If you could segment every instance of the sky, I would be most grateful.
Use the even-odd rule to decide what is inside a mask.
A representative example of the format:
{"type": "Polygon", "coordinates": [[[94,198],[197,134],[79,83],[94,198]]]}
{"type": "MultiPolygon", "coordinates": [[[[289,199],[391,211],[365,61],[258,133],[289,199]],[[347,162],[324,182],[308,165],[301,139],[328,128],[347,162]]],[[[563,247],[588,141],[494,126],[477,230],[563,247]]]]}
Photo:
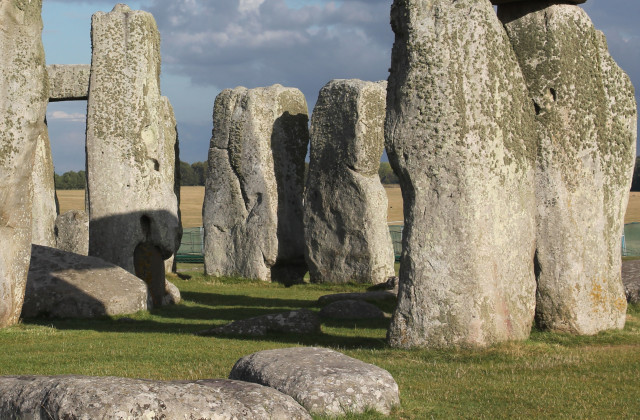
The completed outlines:
{"type": "MultiPolygon", "coordinates": [[[[305,94],[311,114],[320,89],[333,78],[355,78],[374,81],[387,79],[393,35],[389,23],[390,0],[137,0],[126,3],[132,8],[151,12],[155,18],[161,35],[162,68],[161,79],[162,94],[168,97],[174,108],[178,125],[181,161],[192,162],[206,160],[212,125],[212,111],[215,98],[222,89],[244,86],[249,88],[279,84],[298,88],[305,94]]],[[[43,39],[47,64],[89,64],[91,60],[90,26],[92,14],[98,11],[109,12],[116,3],[100,0],[43,0],[43,39]]],[[[590,0],[582,6],[593,20],[595,27],[605,33],[611,54],[637,87],[636,100],[640,97],[640,0],[590,0]]],[[[84,150],[86,101],[50,103],[47,116],[56,174],[84,169],[84,150]]]]}

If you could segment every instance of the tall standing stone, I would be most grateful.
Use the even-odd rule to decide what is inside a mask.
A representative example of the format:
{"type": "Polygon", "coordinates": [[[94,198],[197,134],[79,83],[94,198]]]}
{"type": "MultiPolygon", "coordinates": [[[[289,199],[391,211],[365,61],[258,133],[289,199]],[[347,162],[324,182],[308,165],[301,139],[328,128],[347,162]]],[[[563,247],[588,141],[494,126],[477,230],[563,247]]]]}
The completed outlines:
{"type": "Polygon", "coordinates": [[[98,12],[92,16],[92,58],[87,123],[88,210],[90,222],[89,254],[113,263],[137,275],[149,284],[155,305],[161,302],[165,284],[163,260],[169,258],[179,247],[181,228],[178,215],[178,201],[174,191],[175,161],[177,137],[172,109],[167,99],[160,94],[160,40],[155,21],[151,14],[143,11],[132,11],[127,5],[119,4],[109,13],[98,12]]]}
{"type": "Polygon", "coordinates": [[[214,125],[209,151],[203,211],[205,272],[211,275],[239,275],[244,277],[292,283],[301,282],[305,273],[302,204],[304,163],[308,142],[308,114],[306,100],[299,90],[276,85],[265,88],[248,89],[241,87],[222,91],[215,100],[213,117],[214,125]]]}
{"type": "Polygon", "coordinates": [[[386,82],[366,82],[358,80],[333,80],[322,88],[311,118],[309,172],[305,194],[304,219],[306,248],[305,253],[312,282],[344,283],[350,281],[378,284],[394,274],[394,253],[386,219],[387,213],[387,197],[378,175],[380,160],[384,146],[384,130],[386,82]]]}
{"type": "Polygon", "coordinates": [[[38,137],[37,142],[33,167],[32,190],[32,237],[31,241],[33,244],[51,247],[56,247],[55,224],[58,210],[57,207],[54,178],[54,169],[49,138],[47,131],[43,131],[38,137]]]}
{"type": "Polygon", "coordinates": [[[620,238],[635,158],[636,110],[633,89],[628,78],[609,56],[603,35],[595,30],[588,16],[580,7],[552,2],[530,2],[499,6],[499,17],[504,22],[522,69],[536,109],[536,123],[540,146],[536,176],[537,216],[537,238],[536,271],[538,285],[536,315],[538,324],[543,328],[580,334],[593,334],[605,329],[622,328],[625,322],[626,302],[621,279],[620,238]]]}
{"type": "Polygon", "coordinates": [[[386,146],[390,161],[401,181],[405,220],[398,303],[388,334],[391,345],[399,347],[426,346],[485,346],[496,342],[527,338],[535,315],[535,281],[533,271],[534,243],[534,206],[533,169],[536,152],[533,108],[517,61],[505,32],[488,0],[396,0],[392,6],[391,23],[396,36],[389,80],[385,129],[386,146]]]}
{"type": "Polygon", "coordinates": [[[23,301],[31,250],[32,182],[34,157],[38,138],[47,135],[45,116],[49,91],[44,52],[41,39],[42,27],[41,10],[42,0],[23,1],[13,0],[3,0],[0,4],[0,90],[2,97],[0,101],[0,194],[0,328],[18,322],[23,301]]]}

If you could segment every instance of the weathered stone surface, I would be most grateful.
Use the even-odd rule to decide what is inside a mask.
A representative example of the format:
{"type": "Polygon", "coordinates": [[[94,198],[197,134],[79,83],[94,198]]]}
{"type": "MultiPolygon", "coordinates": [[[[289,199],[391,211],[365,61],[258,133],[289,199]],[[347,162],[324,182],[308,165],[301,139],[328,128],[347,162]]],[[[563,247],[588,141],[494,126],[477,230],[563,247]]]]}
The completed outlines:
{"type": "Polygon", "coordinates": [[[269,333],[319,333],[321,328],[319,317],[313,312],[307,309],[302,309],[276,314],[270,314],[232,322],[223,326],[201,331],[196,334],[201,335],[210,335],[221,334],[244,335],[263,336],[269,333]]]}
{"type": "Polygon", "coordinates": [[[93,43],[87,126],[88,213],[90,221],[89,254],[113,263],[144,279],[149,285],[155,304],[160,304],[164,295],[165,275],[163,260],[168,258],[179,248],[181,227],[178,215],[178,201],[174,191],[177,138],[175,118],[167,98],[160,96],[160,40],[156,24],[151,14],[141,11],[132,11],[125,5],[118,3],[110,13],[97,12],[92,18],[92,39],[93,43]]]}
{"type": "Polygon", "coordinates": [[[322,88],[312,115],[310,134],[311,141],[309,170],[304,203],[305,251],[311,282],[343,283],[353,281],[363,283],[381,283],[394,273],[394,253],[386,220],[387,210],[387,197],[378,175],[378,170],[384,146],[384,126],[386,82],[366,82],[358,80],[333,80],[322,88]]]}
{"type": "Polygon", "coordinates": [[[31,242],[34,244],[52,247],[56,247],[55,226],[57,214],[57,203],[54,180],[54,169],[49,138],[47,131],[43,131],[38,137],[37,142],[33,167],[32,184],[32,235],[31,242]]]}
{"type": "Polygon", "coordinates": [[[369,319],[384,318],[384,313],[379,308],[372,304],[362,300],[340,300],[331,303],[321,309],[319,315],[324,318],[349,319],[369,319]]]}
{"type": "Polygon", "coordinates": [[[580,334],[594,334],[601,330],[624,327],[626,302],[620,275],[620,240],[635,158],[636,128],[636,106],[631,82],[609,56],[603,35],[596,31],[586,13],[578,6],[540,2],[535,4],[526,3],[499,6],[499,16],[504,23],[521,66],[536,108],[536,123],[540,146],[536,175],[537,227],[536,273],[538,281],[536,315],[537,323],[543,328],[580,334]]]}
{"type": "Polygon", "coordinates": [[[165,294],[162,300],[162,305],[178,304],[181,300],[181,295],[179,289],[172,283],[167,280],[165,284],[165,294]]]}
{"type": "Polygon", "coordinates": [[[45,316],[60,318],[85,318],[132,313],[148,309],[148,292],[146,284],[140,279],[121,268],[97,258],[85,256],[43,246],[33,245],[22,315],[26,318],[45,316]]]}
{"type": "MultiPolygon", "coordinates": [[[[526,2],[535,4],[539,4],[548,3],[548,0],[491,0],[492,4],[496,5],[500,5],[510,3],[526,2]]],[[[586,3],[587,0],[559,0],[561,1],[556,0],[555,2],[558,3],[575,4],[579,4],[586,3]]]]}
{"type": "Polygon", "coordinates": [[[622,281],[624,286],[626,298],[628,303],[640,303],[640,260],[631,260],[629,261],[623,261],[622,266],[622,281]]]}
{"type": "Polygon", "coordinates": [[[76,64],[67,65],[56,64],[47,66],[47,70],[50,88],[49,93],[49,102],[75,100],[86,100],[88,96],[90,73],[90,65],[76,64]]]}
{"type": "Polygon", "coordinates": [[[230,379],[235,379],[267,385],[291,396],[313,414],[324,415],[343,415],[347,413],[359,413],[369,408],[388,415],[392,407],[399,404],[398,386],[392,376],[385,370],[329,349],[309,347],[292,348],[261,351],[244,357],[237,361],[229,375],[230,379]]]}
{"type": "Polygon", "coordinates": [[[71,210],[57,216],[55,224],[56,242],[56,248],[66,251],[82,255],[88,255],[89,239],[89,217],[85,211],[77,210],[71,210]]]}
{"type": "Polygon", "coordinates": [[[369,291],[371,292],[353,293],[340,293],[321,296],[318,300],[318,304],[322,306],[329,304],[329,303],[344,300],[353,300],[374,301],[395,300],[397,297],[396,293],[389,291],[369,291]]]}
{"type": "Polygon", "coordinates": [[[399,176],[404,200],[405,226],[398,301],[388,336],[391,345],[401,347],[485,346],[502,341],[528,338],[533,320],[535,305],[534,251],[535,225],[534,167],[536,152],[534,110],[519,66],[504,29],[488,1],[466,0],[436,0],[426,3],[420,0],[397,1],[392,6],[391,19],[396,38],[393,48],[387,100],[387,117],[385,125],[386,147],[392,167],[399,176]]]}
{"type": "Polygon", "coordinates": [[[32,178],[35,150],[39,137],[46,137],[45,115],[49,89],[46,74],[45,61],[41,38],[42,26],[41,14],[42,0],[33,0],[29,2],[14,0],[3,0],[0,6],[0,90],[2,97],[0,101],[0,194],[0,328],[17,322],[21,311],[30,257],[32,226],[32,178]]]}
{"type": "Polygon", "coordinates": [[[308,114],[306,100],[299,90],[275,85],[267,88],[246,89],[242,87],[222,91],[216,99],[213,113],[214,127],[208,155],[208,169],[203,210],[205,272],[210,275],[232,275],[291,283],[301,282],[306,271],[302,219],[302,203],[304,163],[308,142],[308,114]]]}
{"type": "Polygon", "coordinates": [[[4,419],[27,418],[35,420],[62,419],[242,419],[310,419],[309,414],[290,397],[264,386],[229,380],[176,381],[172,382],[110,377],[62,376],[0,376],[0,417],[4,419]]]}

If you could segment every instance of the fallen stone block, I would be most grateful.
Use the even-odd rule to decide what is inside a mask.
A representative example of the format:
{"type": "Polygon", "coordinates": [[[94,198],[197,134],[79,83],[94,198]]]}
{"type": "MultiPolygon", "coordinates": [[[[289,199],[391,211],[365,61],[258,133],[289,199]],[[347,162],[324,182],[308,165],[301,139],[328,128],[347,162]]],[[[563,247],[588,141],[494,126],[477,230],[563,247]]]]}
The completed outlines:
{"type": "Polygon", "coordinates": [[[320,333],[320,319],[314,312],[307,309],[302,309],[276,314],[270,314],[237,321],[218,327],[201,331],[196,335],[209,335],[222,334],[245,335],[262,336],[271,333],[320,333]]]}
{"type": "Polygon", "coordinates": [[[276,389],[292,397],[313,414],[334,416],[350,413],[361,413],[368,409],[372,409],[388,415],[393,406],[400,405],[398,387],[392,376],[385,370],[329,349],[310,347],[290,348],[261,351],[242,358],[236,362],[228,378],[263,384],[276,389]]]}

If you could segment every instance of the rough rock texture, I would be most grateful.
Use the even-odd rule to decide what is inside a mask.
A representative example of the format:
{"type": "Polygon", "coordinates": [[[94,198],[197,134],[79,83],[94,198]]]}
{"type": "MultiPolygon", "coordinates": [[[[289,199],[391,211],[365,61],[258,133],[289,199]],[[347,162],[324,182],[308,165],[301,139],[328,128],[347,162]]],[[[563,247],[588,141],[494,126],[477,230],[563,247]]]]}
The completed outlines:
{"type": "Polygon", "coordinates": [[[163,260],[168,258],[178,249],[182,232],[178,214],[178,201],[174,191],[177,142],[176,125],[172,109],[167,98],[160,96],[160,40],[156,24],[151,14],[141,11],[132,11],[125,5],[118,3],[110,13],[97,12],[92,18],[92,38],[93,44],[90,89],[88,102],[87,135],[88,209],[90,222],[89,254],[113,263],[142,278],[149,284],[154,303],[161,304],[165,281],[163,260]]]}
{"type": "Polygon", "coordinates": [[[57,216],[55,224],[56,242],[56,248],[66,251],[82,255],[88,255],[89,239],[89,219],[86,212],[79,210],[71,210],[57,216]]]}
{"type": "MultiPolygon", "coordinates": [[[[491,0],[492,4],[496,5],[500,5],[510,3],[526,2],[531,3],[538,3],[538,4],[547,2],[545,1],[547,0],[540,0],[542,1],[534,0],[491,0]]],[[[561,0],[555,2],[559,3],[576,4],[581,4],[586,2],[588,0],[561,0]]]]}
{"type": "Polygon", "coordinates": [[[196,334],[201,335],[210,335],[221,334],[244,335],[263,336],[269,333],[319,333],[321,328],[319,317],[313,312],[307,309],[302,309],[276,314],[270,314],[232,322],[223,326],[201,331],[196,334]]]}
{"type": "Polygon", "coordinates": [[[396,293],[389,291],[369,291],[371,292],[353,293],[340,293],[321,296],[318,300],[318,304],[322,306],[327,304],[333,302],[344,300],[353,300],[374,301],[395,300],[397,297],[396,293]]]}
{"type": "Polygon", "coordinates": [[[385,370],[329,349],[309,347],[298,347],[261,351],[244,357],[237,361],[229,375],[230,379],[235,379],[267,385],[291,396],[313,414],[324,415],[343,415],[347,413],[360,413],[369,408],[388,415],[392,407],[399,404],[398,386],[392,376],[385,370]]]}
{"type": "Polygon", "coordinates": [[[386,147],[392,167],[399,176],[403,195],[405,221],[398,302],[388,335],[390,344],[397,347],[485,346],[502,341],[528,338],[533,320],[535,305],[534,250],[535,226],[534,165],[536,153],[534,110],[519,66],[504,29],[488,1],[466,0],[435,0],[427,3],[421,0],[395,0],[391,12],[391,20],[396,39],[393,48],[388,90],[385,130],[386,147]]]}
{"type": "Polygon", "coordinates": [[[63,419],[214,419],[310,419],[309,414],[290,397],[264,386],[228,380],[175,381],[171,382],[111,377],[57,376],[0,376],[0,417],[4,419],[25,418],[36,420],[63,419]]]}
{"type": "Polygon", "coordinates": [[[0,197],[0,327],[11,325],[18,321],[23,300],[31,249],[32,217],[32,178],[35,150],[39,138],[47,135],[45,117],[49,89],[46,73],[44,52],[41,39],[42,26],[41,13],[42,1],[3,0],[0,4],[0,104],[0,197]]]}
{"type": "Polygon", "coordinates": [[[380,160],[384,146],[384,127],[386,82],[366,82],[358,80],[333,80],[322,88],[312,115],[310,134],[310,161],[304,205],[305,253],[311,282],[344,283],[351,281],[362,283],[381,283],[394,274],[394,253],[386,219],[387,213],[387,197],[378,175],[380,160]]]}
{"type": "Polygon", "coordinates": [[[90,65],[75,64],[69,65],[64,65],[57,64],[47,66],[47,70],[50,88],[49,93],[49,102],[75,100],[86,100],[88,96],[90,73],[90,65]]]}
{"type": "Polygon", "coordinates": [[[320,310],[319,315],[324,318],[349,319],[369,319],[384,318],[384,313],[379,308],[372,304],[361,300],[340,300],[331,303],[320,310]]]}
{"type": "Polygon", "coordinates": [[[50,143],[47,131],[43,131],[38,137],[33,166],[32,185],[32,235],[31,242],[34,244],[52,247],[56,247],[55,226],[57,214],[57,200],[55,191],[54,176],[54,169],[50,143]]]}
{"type": "Polygon", "coordinates": [[[214,126],[208,157],[208,169],[203,210],[205,271],[210,275],[232,275],[291,283],[301,282],[306,271],[302,218],[302,203],[304,163],[308,142],[308,114],[306,100],[299,90],[275,85],[270,87],[249,90],[242,87],[222,91],[216,99],[213,112],[214,126]]]}
{"type": "Polygon", "coordinates": [[[536,319],[541,328],[580,334],[594,334],[602,330],[624,327],[626,302],[621,279],[621,253],[620,240],[635,158],[636,130],[636,107],[633,88],[628,78],[609,56],[604,36],[595,29],[583,9],[577,6],[538,2],[500,6],[498,15],[504,23],[518,58],[536,108],[536,123],[540,146],[536,174],[537,224],[536,274],[538,283],[537,294],[536,319]]]}
{"type": "Polygon", "coordinates": [[[165,294],[162,300],[162,305],[178,304],[181,300],[181,295],[179,289],[172,283],[167,280],[165,283],[165,294]]]}
{"type": "Polygon", "coordinates": [[[22,315],[26,318],[45,316],[60,318],[89,318],[101,316],[134,313],[148,308],[148,292],[146,284],[140,279],[121,268],[97,258],[85,256],[43,246],[33,245],[22,315]]]}

